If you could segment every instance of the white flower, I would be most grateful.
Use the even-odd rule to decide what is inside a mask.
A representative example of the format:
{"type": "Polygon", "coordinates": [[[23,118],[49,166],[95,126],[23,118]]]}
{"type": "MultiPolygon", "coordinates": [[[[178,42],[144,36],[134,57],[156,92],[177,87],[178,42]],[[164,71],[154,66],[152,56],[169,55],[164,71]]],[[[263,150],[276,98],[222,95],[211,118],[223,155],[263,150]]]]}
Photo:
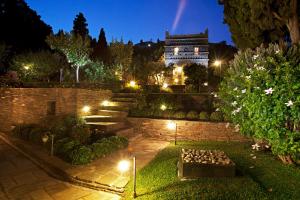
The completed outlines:
{"type": "Polygon", "coordinates": [[[259,56],[260,55],[253,55],[253,59],[256,60],[259,56]]]}
{"type": "Polygon", "coordinates": [[[236,126],[235,124],[235,132],[238,132],[240,129],[240,127],[238,123],[236,126]]]}
{"type": "Polygon", "coordinates": [[[260,87],[253,87],[256,89],[260,89],[260,87]]]}
{"type": "Polygon", "coordinates": [[[231,103],[232,106],[236,106],[237,104],[237,102],[235,101],[231,103]]]}
{"type": "Polygon", "coordinates": [[[232,111],[232,114],[235,115],[241,111],[241,107],[239,108],[235,109],[237,110],[232,111]]]}
{"type": "Polygon", "coordinates": [[[288,107],[289,107],[293,106],[293,102],[290,100],[286,103],[284,104],[288,107]]]}
{"type": "Polygon", "coordinates": [[[259,144],[255,143],[257,144],[252,145],[252,149],[255,150],[259,150],[260,147],[259,144]]]}
{"type": "Polygon", "coordinates": [[[274,90],[271,88],[264,90],[267,95],[270,94],[272,94],[274,90]]]}
{"type": "Polygon", "coordinates": [[[247,80],[251,79],[251,75],[247,76],[246,77],[247,80]]]}
{"type": "Polygon", "coordinates": [[[251,73],[254,71],[250,68],[247,68],[247,70],[250,74],[251,73]]]}
{"type": "Polygon", "coordinates": [[[262,71],[266,69],[262,66],[258,67],[257,69],[262,71]]]}
{"type": "Polygon", "coordinates": [[[279,48],[278,50],[275,51],[275,54],[279,54],[280,52],[279,48]]]}
{"type": "Polygon", "coordinates": [[[257,66],[257,64],[254,64],[255,69],[257,66]]]}
{"type": "Polygon", "coordinates": [[[232,90],[237,91],[239,89],[236,87],[232,90]]]}
{"type": "Polygon", "coordinates": [[[236,111],[237,113],[241,111],[242,108],[240,107],[236,109],[236,111]]]}
{"type": "Polygon", "coordinates": [[[242,92],[243,94],[246,93],[246,89],[243,89],[242,92]]]}
{"type": "Polygon", "coordinates": [[[217,98],[219,96],[216,94],[214,94],[214,97],[217,98]]]}
{"type": "Polygon", "coordinates": [[[220,111],[219,107],[218,109],[217,107],[216,111],[220,111]]]}

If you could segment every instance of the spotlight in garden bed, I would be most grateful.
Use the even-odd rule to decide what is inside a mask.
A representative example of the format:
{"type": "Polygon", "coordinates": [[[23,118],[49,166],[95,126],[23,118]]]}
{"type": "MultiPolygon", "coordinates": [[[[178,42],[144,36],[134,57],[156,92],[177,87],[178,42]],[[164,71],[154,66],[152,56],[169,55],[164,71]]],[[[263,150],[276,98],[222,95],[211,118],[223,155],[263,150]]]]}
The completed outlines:
{"type": "Polygon", "coordinates": [[[167,109],[166,105],[162,104],[160,108],[163,112],[164,111],[167,109]]]}
{"type": "Polygon", "coordinates": [[[90,110],[91,109],[90,106],[84,106],[82,109],[82,110],[84,113],[88,113],[90,110]]]}
{"type": "Polygon", "coordinates": [[[109,106],[110,104],[111,103],[107,100],[105,100],[100,104],[103,106],[109,106]]]}
{"type": "Polygon", "coordinates": [[[135,87],[136,86],[136,82],[132,80],[132,81],[129,82],[129,84],[131,87],[135,87]]]}
{"type": "Polygon", "coordinates": [[[169,85],[167,83],[163,83],[162,87],[163,89],[167,89],[169,85]]]}

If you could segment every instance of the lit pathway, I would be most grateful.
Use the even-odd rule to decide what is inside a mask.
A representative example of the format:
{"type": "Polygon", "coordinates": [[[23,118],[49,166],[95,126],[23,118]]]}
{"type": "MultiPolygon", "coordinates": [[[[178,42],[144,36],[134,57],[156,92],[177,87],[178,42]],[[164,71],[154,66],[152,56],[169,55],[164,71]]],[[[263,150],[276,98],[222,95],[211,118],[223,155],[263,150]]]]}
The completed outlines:
{"type": "Polygon", "coordinates": [[[159,151],[169,145],[169,142],[165,141],[161,141],[156,139],[142,137],[138,137],[138,138],[130,140],[129,147],[113,154],[105,158],[99,159],[87,165],[79,166],[73,166],[72,168],[68,169],[68,173],[79,178],[98,182],[104,184],[120,187],[125,187],[129,180],[129,174],[132,170],[125,174],[120,174],[117,168],[118,162],[123,159],[128,159],[129,157],[128,148],[133,153],[131,154],[136,156],[136,160],[137,168],[140,169],[150,162],[156,155],[159,151]]]}
{"type": "Polygon", "coordinates": [[[25,157],[14,150],[6,144],[0,140],[0,200],[97,200],[101,200],[120,199],[119,196],[113,194],[91,190],[71,185],[72,184],[65,183],[48,176],[47,174],[36,166],[29,160],[25,157]]]}

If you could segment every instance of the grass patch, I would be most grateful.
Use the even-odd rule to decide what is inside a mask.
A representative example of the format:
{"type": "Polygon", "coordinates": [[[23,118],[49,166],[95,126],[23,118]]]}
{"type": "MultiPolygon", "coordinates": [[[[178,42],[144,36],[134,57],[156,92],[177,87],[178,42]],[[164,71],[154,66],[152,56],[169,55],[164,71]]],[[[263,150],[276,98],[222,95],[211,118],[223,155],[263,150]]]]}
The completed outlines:
{"type": "MultiPolygon", "coordinates": [[[[270,153],[253,151],[248,143],[226,142],[180,142],[178,146],[171,145],[162,151],[145,167],[138,172],[137,177],[137,199],[216,199],[292,199],[300,199],[300,169],[296,167],[284,165],[270,153]],[[177,175],[177,164],[179,152],[181,148],[190,148],[218,150],[223,150],[236,164],[238,173],[236,177],[232,178],[202,178],[197,180],[185,181],[178,180],[177,175]],[[254,160],[250,154],[254,154],[256,158],[254,160]],[[254,165],[254,169],[249,167],[254,165]]],[[[131,199],[132,195],[132,181],[126,186],[125,199],[131,199]]]]}

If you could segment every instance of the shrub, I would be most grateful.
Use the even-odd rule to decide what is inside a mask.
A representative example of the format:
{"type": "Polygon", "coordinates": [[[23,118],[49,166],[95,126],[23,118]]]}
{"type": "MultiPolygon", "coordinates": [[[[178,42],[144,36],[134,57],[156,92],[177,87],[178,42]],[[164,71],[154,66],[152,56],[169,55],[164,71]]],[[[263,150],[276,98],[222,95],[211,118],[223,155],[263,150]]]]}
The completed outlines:
{"type": "Polygon", "coordinates": [[[167,110],[163,112],[163,117],[166,118],[172,118],[174,114],[174,111],[170,110],[167,110]]]}
{"type": "Polygon", "coordinates": [[[129,142],[127,138],[119,136],[113,136],[109,138],[109,140],[117,144],[118,148],[124,148],[128,146],[129,142]]]}
{"type": "Polygon", "coordinates": [[[199,117],[200,120],[209,120],[209,114],[206,112],[202,112],[204,111],[200,112],[199,117]]]}
{"type": "MultiPolygon", "coordinates": [[[[75,147],[80,145],[80,143],[78,141],[70,139],[71,138],[68,138],[61,142],[65,142],[61,144],[60,148],[58,148],[56,149],[56,153],[64,159],[68,161],[70,161],[70,153],[75,147]]],[[[58,147],[57,145],[56,147],[58,147]]]]}
{"type": "Polygon", "coordinates": [[[76,165],[86,164],[91,162],[94,157],[92,150],[89,147],[81,145],[79,145],[74,148],[73,148],[69,154],[69,159],[71,163],[71,164],[76,165]]]}
{"type": "Polygon", "coordinates": [[[186,118],[186,113],[182,111],[177,111],[174,115],[173,117],[176,119],[182,119],[186,118]]]}
{"type": "Polygon", "coordinates": [[[219,97],[222,101],[220,107],[222,111],[239,129],[242,134],[249,135],[259,139],[265,139],[272,147],[272,152],[280,157],[283,162],[292,163],[291,157],[300,153],[300,141],[299,128],[300,108],[299,104],[300,78],[297,74],[300,74],[300,46],[297,44],[282,50],[278,45],[271,45],[267,48],[261,47],[254,50],[249,49],[236,55],[220,87],[219,97]]]}
{"type": "Polygon", "coordinates": [[[29,134],[29,140],[37,144],[42,144],[42,139],[43,135],[47,132],[46,131],[44,128],[36,127],[32,129],[31,130],[29,134]]]}
{"type": "Polygon", "coordinates": [[[210,120],[215,121],[223,121],[223,116],[221,112],[213,112],[212,114],[211,112],[210,120]]]}
{"type": "Polygon", "coordinates": [[[189,111],[186,116],[187,119],[189,119],[193,120],[198,119],[198,113],[195,111],[189,111]]]}
{"type": "Polygon", "coordinates": [[[23,125],[18,125],[14,128],[12,132],[14,136],[24,140],[29,140],[29,137],[30,133],[32,130],[33,129],[37,127],[37,125],[33,124],[21,124],[23,125]]]}
{"type": "Polygon", "coordinates": [[[78,141],[82,144],[86,144],[88,141],[91,135],[90,131],[88,127],[84,125],[78,125],[73,127],[71,133],[70,132],[70,137],[73,138],[73,139],[78,141]]]}

